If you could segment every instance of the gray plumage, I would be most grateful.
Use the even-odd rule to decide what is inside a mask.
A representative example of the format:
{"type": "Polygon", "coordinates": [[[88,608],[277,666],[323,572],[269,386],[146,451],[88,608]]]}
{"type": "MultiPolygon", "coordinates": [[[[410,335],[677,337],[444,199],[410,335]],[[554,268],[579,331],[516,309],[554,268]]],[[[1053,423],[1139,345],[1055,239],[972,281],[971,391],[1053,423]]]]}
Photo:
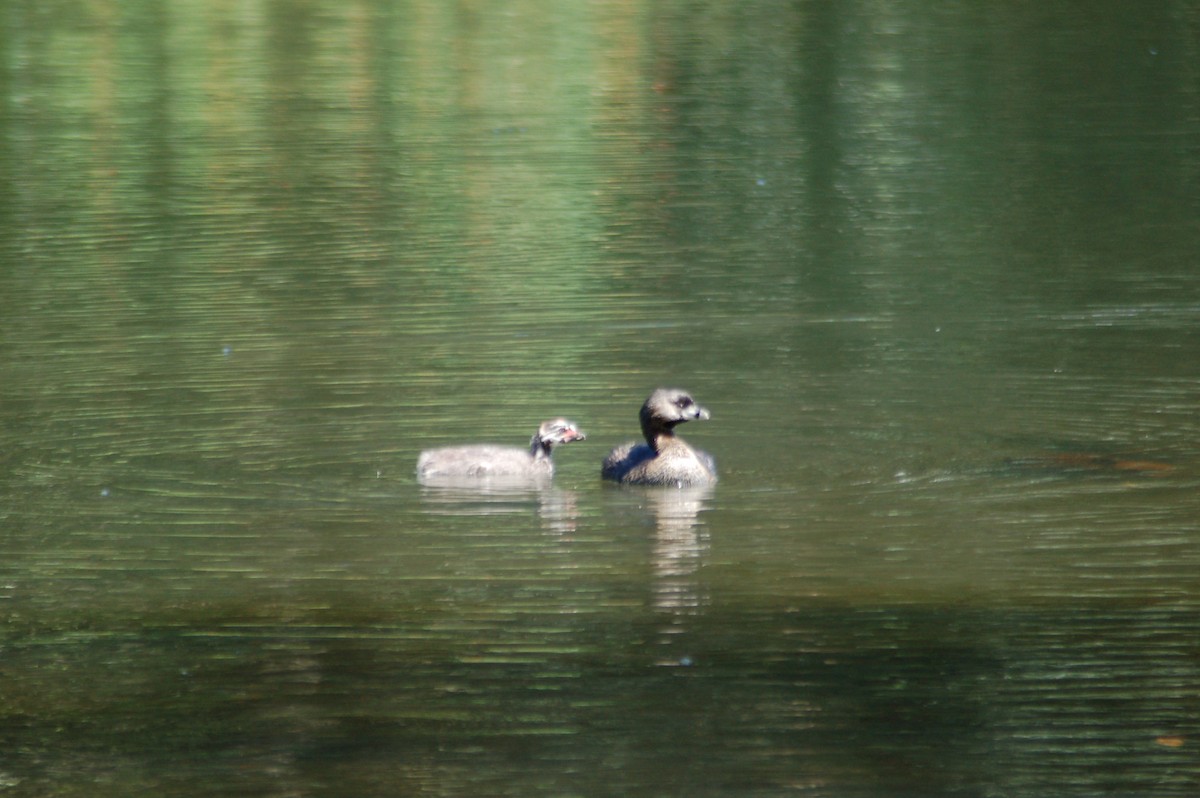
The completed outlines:
{"type": "Polygon", "coordinates": [[[554,473],[552,451],[555,445],[587,439],[574,423],[562,418],[544,421],[532,438],[528,450],[517,447],[483,444],[446,447],[423,451],[418,458],[417,467],[418,479],[423,482],[441,479],[457,479],[548,480],[554,473]]]}
{"type": "Polygon", "coordinates": [[[693,448],[674,434],[674,426],[692,420],[706,420],[710,418],[709,411],[695,402],[688,392],[677,389],[660,388],[654,391],[642,406],[639,416],[645,443],[633,441],[614,448],[603,462],[602,477],[624,484],[691,486],[713,484],[717,479],[715,461],[709,454],[693,448]]]}

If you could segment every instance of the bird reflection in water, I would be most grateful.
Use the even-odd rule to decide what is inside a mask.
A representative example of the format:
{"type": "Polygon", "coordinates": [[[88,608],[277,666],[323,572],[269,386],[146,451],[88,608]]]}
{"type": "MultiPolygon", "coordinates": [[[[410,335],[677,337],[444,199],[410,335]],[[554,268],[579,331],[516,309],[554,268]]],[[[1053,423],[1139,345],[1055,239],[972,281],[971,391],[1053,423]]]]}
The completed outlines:
{"type": "MultiPolygon", "coordinates": [[[[645,496],[655,522],[653,553],[654,583],[654,606],[666,622],[660,629],[660,643],[665,646],[673,645],[675,639],[688,630],[688,619],[699,614],[708,600],[696,577],[710,548],[708,534],[699,515],[708,508],[713,491],[711,485],[691,488],[646,491],[645,496]]],[[[659,665],[691,665],[693,655],[684,653],[660,659],[659,665]]]]}
{"type": "Polygon", "coordinates": [[[475,480],[452,481],[448,480],[435,486],[425,485],[420,489],[425,512],[436,515],[494,516],[527,513],[532,505],[543,529],[559,534],[571,534],[576,531],[579,514],[577,493],[573,491],[554,488],[548,484],[532,485],[523,480],[510,483],[495,481],[483,484],[475,480]]]}

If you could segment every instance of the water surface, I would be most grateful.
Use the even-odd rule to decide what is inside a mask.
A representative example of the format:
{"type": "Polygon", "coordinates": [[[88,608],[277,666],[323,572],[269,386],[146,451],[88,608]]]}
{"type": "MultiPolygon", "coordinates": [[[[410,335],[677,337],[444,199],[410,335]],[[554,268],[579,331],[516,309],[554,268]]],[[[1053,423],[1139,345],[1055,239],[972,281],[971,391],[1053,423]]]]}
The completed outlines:
{"type": "Polygon", "coordinates": [[[182,4],[11,9],[0,31],[0,656],[0,785],[9,795],[641,795],[992,796],[1194,795],[1200,782],[1199,252],[1197,14],[1189,3],[903,10],[872,3],[445,4],[439,3],[182,4]],[[636,437],[639,403],[658,384],[688,387],[714,416],[681,432],[718,458],[721,480],[711,491],[646,491],[601,484],[598,464],[611,445],[636,437]],[[578,420],[589,440],[560,450],[554,487],[538,491],[433,490],[415,484],[418,451],[465,440],[523,445],[543,418],[578,420]]]}

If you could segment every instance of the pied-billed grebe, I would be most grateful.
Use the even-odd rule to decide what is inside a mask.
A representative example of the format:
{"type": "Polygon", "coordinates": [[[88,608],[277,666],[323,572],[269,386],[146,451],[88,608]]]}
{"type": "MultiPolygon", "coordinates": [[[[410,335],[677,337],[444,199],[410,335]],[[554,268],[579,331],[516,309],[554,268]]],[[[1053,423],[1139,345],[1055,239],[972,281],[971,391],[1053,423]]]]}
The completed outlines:
{"type": "Polygon", "coordinates": [[[677,424],[692,420],[706,420],[710,418],[709,411],[697,404],[690,394],[683,390],[660,388],[651,394],[640,410],[641,428],[647,443],[630,442],[613,449],[605,459],[602,468],[602,477],[626,484],[689,486],[712,484],[717,480],[715,462],[707,453],[694,449],[674,434],[673,429],[677,424]]]}
{"type": "Polygon", "coordinates": [[[558,444],[585,440],[586,436],[575,424],[563,418],[542,422],[528,449],[485,444],[448,447],[429,450],[420,453],[417,464],[418,480],[459,479],[545,480],[553,476],[552,448],[558,444]]]}

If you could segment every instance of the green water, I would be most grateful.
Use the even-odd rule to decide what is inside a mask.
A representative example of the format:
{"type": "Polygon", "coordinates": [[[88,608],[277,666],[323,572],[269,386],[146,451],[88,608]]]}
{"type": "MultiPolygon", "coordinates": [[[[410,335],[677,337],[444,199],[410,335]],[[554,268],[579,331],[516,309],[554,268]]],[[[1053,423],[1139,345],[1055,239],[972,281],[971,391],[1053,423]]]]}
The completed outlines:
{"type": "Polygon", "coordinates": [[[299,3],[14,3],[0,14],[0,793],[18,796],[242,795],[1193,796],[1200,785],[1200,275],[1199,14],[1192,3],[899,7],[868,3],[299,3]],[[637,407],[655,385],[686,386],[714,416],[681,432],[717,458],[721,480],[711,492],[640,491],[600,483],[599,463],[611,446],[637,436],[637,407]],[[554,488],[530,493],[433,490],[415,484],[415,458],[423,448],[470,441],[524,444],[543,418],[575,419],[589,439],[560,450],[554,488]]]}

